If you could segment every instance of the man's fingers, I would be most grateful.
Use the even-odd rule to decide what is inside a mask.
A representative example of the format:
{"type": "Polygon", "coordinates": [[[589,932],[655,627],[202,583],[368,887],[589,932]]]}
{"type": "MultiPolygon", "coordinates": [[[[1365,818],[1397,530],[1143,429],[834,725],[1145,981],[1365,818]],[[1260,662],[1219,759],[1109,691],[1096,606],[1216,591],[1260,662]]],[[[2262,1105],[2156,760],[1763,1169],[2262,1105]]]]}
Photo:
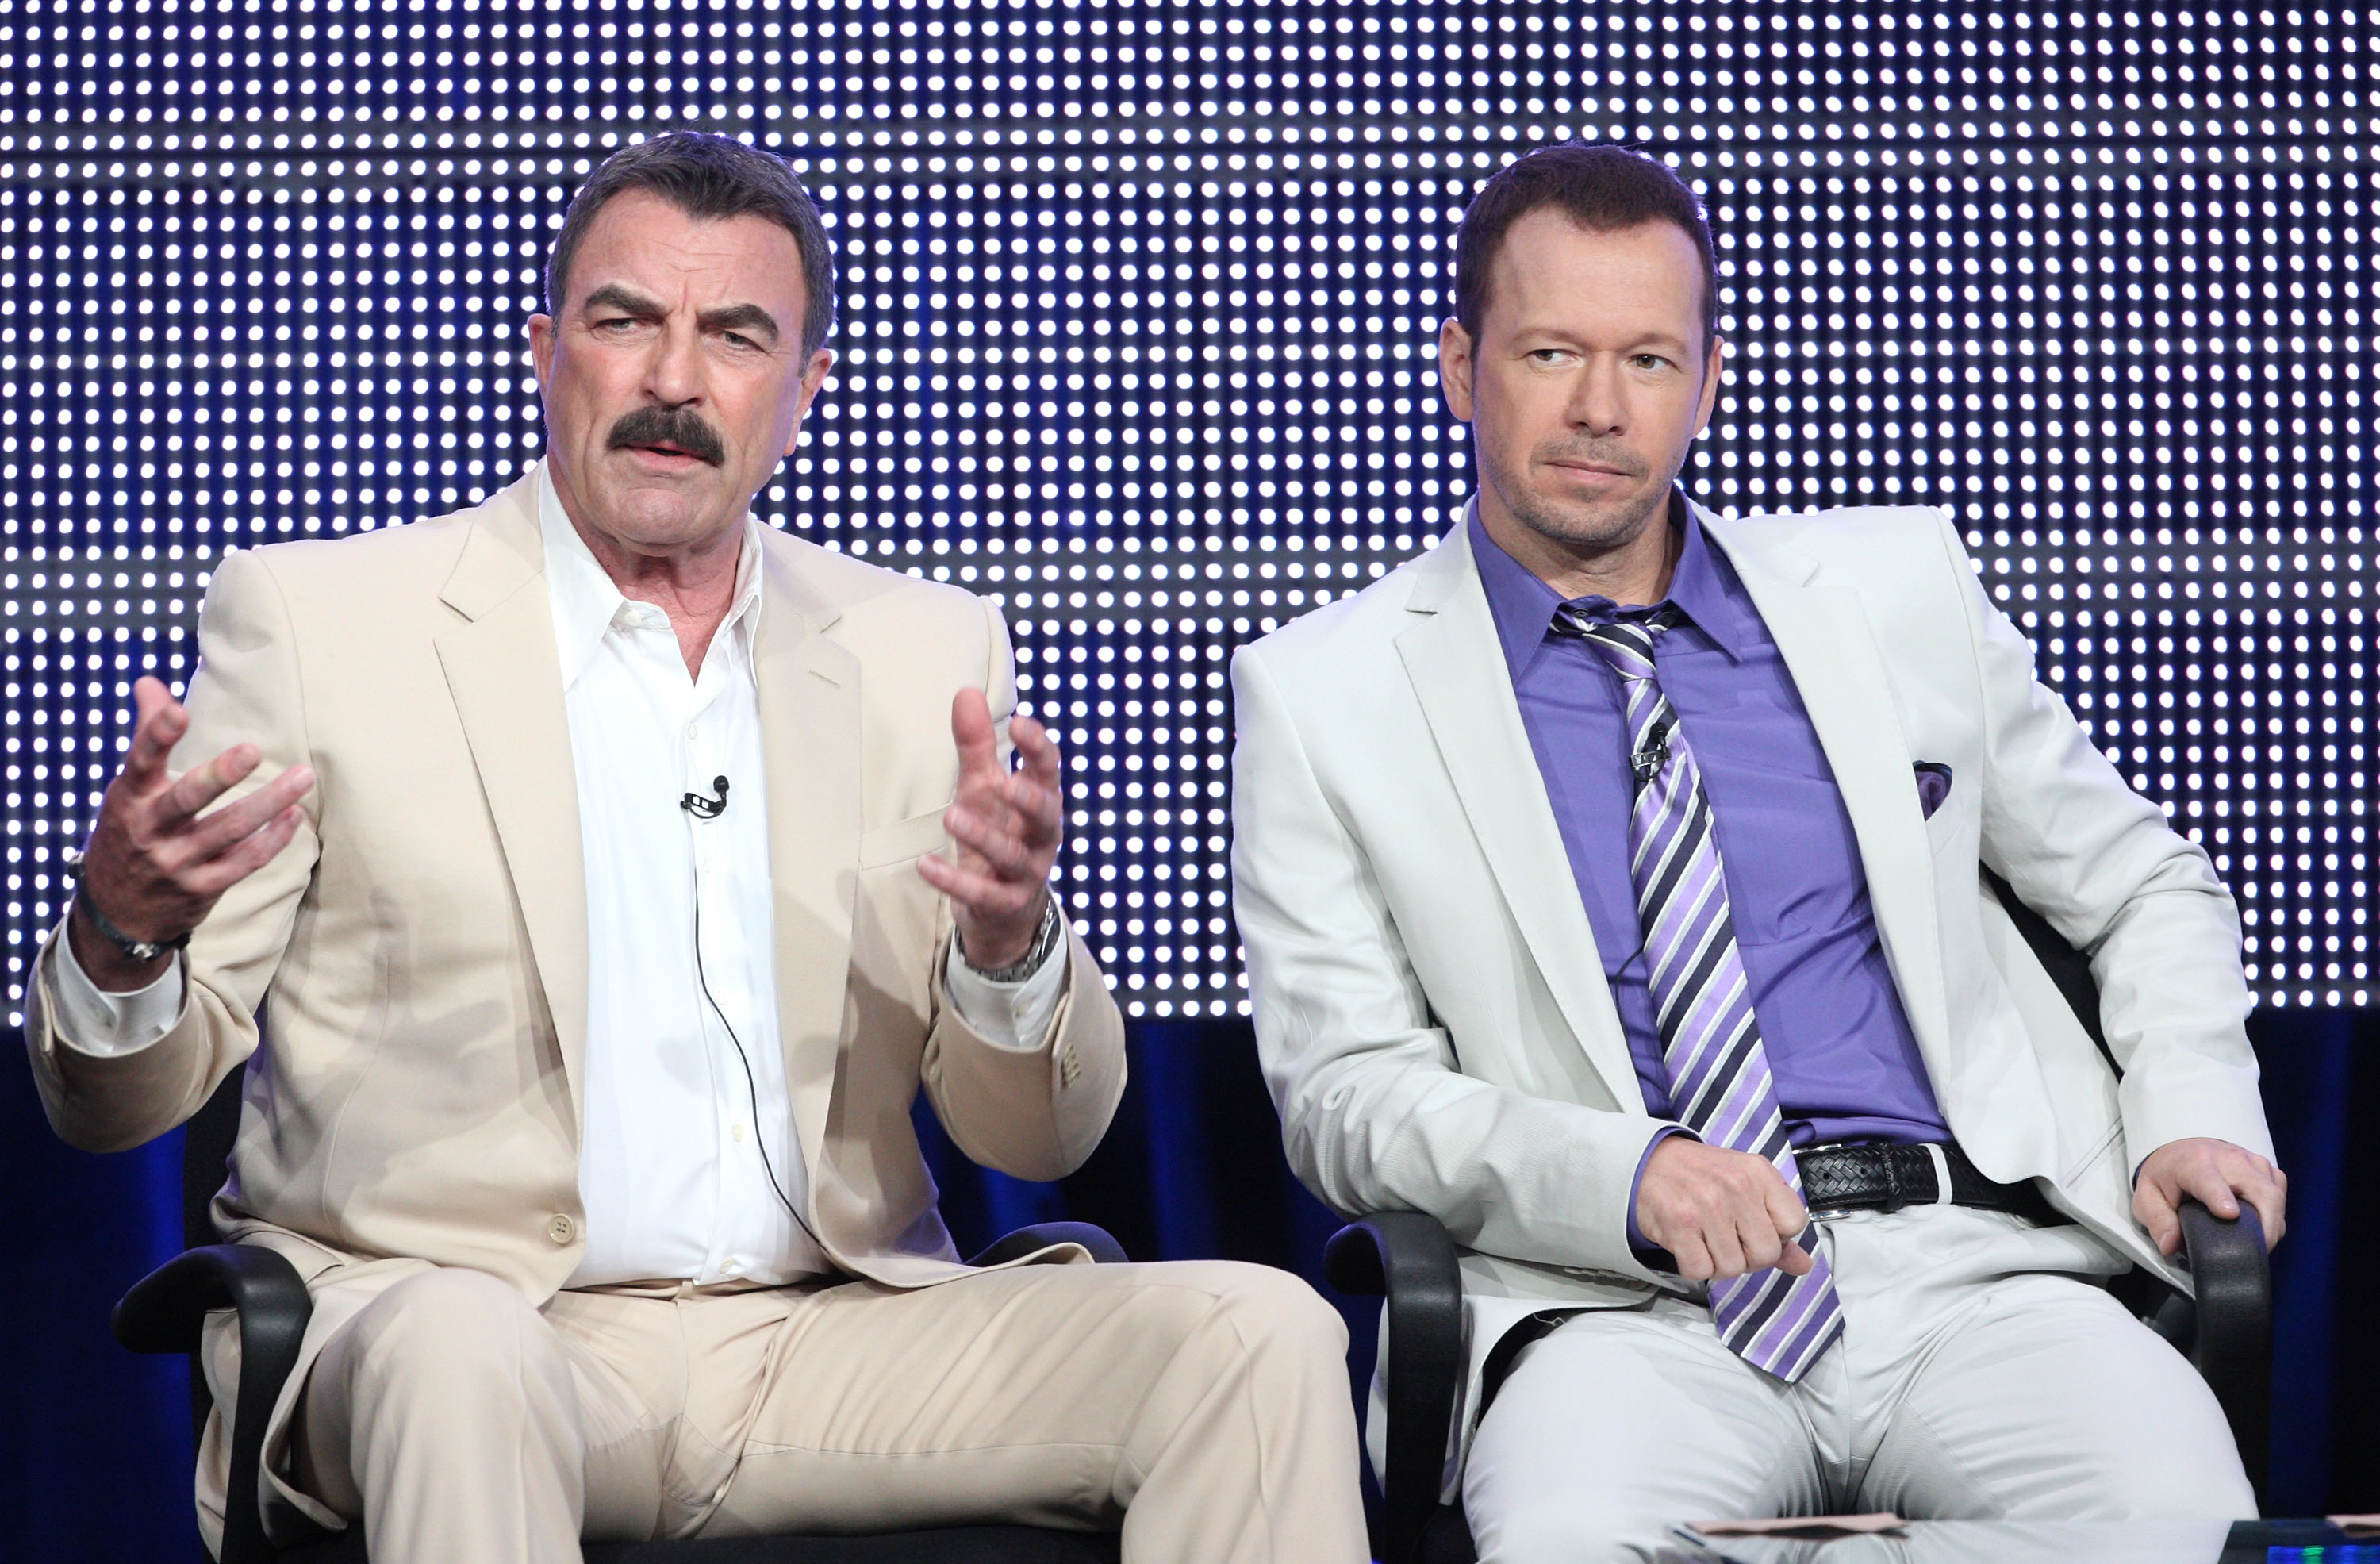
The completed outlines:
{"type": "Polygon", "coordinates": [[[2156,1179],[2143,1178],[2135,1191],[2133,1213],[2163,1254],[2169,1256],[2179,1248],[2180,1233],[2178,1215],[2173,1202],[2156,1179]]]}
{"type": "Polygon", "coordinates": [[[211,859],[243,841],[302,799],[312,786],[313,775],[310,767],[291,767],[254,792],[198,819],[183,840],[193,862],[211,859]]]}
{"type": "Polygon", "coordinates": [[[1790,1240],[1801,1234],[1809,1225],[1806,1205],[1779,1175],[1769,1181],[1765,1192],[1767,1214],[1779,1238],[1790,1240]]]}
{"type": "Polygon", "coordinates": [[[220,854],[188,872],[183,877],[187,893],[211,903],[233,886],[255,873],[288,846],[303,820],[303,811],[293,805],[277,812],[260,827],[220,854]]]}
{"type": "Polygon", "coordinates": [[[1040,891],[1036,883],[998,878],[929,853],[917,859],[918,872],[929,883],[954,901],[982,912],[1001,915],[1021,912],[1040,891]]]}
{"type": "Polygon", "coordinates": [[[158,678],[145,676],[133,686],[137,715],[135,733],[122,769],[122,776],[130,780],[137,791],[147,792],[163,784],[167,773],[167,762],[173,748],[188,728],[187,714],[158,678]]]}
{"type": "Polygon", "coordinates": [[[997,737],[986,696],[980,689],[960,690],[953,697],[952,712],[952,730],[958,755],[962,781],[985,775],[997,779],[1003,772],[998,753],[997,737]]]}
{"type": "Polygon", "coordinates": [[[156,800],[155,824],[168,830],[176,828],[255,770],[262,757],[254,744],[242,743],[235,746],[176,779],[156,800]]]}
{"type": "Polygon", "coordinates": [[[1714,1277],[1713,1261],[1698,1232],[1689,1232],[1671,1240],[1663,1240],[1663,1247],[1668,1249],[1678,1267],[1679,1273],[1685,1280],[1699,1282],[1710,1280],[1714,1277]]]}
{"type": "Polygon", "coordinates": [[[1036,880],[1046,874],[1046,864],[1037,869],[1033,854],[1014,830],[965,805],[954,805],[945,813],[945,825],[954,840],[975,852],[994,874],[1006,880],[1036,880]]]}
{"type": "Polygon", "coordinates": [[[1032,717],[1020,715],[1011,719],[1010,735],[1022,761],[1022,774],[1041,787],[1055,792],[1061,782],[1062,764],[1059,751],[1043,724],[1032,717]]]}
{"type": "Polygon", "coordinates": [[[1807,1276],[1815,1267],[1815,1257],[1797,1243],[1787,1243],[1783,1248],[1776,1267],[1792,1276],[1807,1276]]]}
{"type": "Polygon", "coordinates": [[[2204,1204],[2215,1216],[2227,1220],[2235,1219],[2240,1214],[2240,1204],[2230,1179],[2219,1167],[2209,1163],[2189,1168],[2181,1174],[2181,1191],[2204,1204]]]}

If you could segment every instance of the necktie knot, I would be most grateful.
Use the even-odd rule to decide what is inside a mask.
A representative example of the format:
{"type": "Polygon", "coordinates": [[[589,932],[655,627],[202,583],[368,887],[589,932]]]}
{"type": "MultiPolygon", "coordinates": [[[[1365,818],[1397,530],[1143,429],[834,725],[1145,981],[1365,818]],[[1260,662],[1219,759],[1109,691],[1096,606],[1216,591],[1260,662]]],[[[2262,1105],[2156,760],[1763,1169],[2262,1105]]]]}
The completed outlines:
{"type": "Polygon", "coordinates": [[[1657,637],[1674,627],[1681,617],[1676,607],[1665,604],[1650,609],[1622,611],[1591,610],[1566,603],[1556,610],[1552,627],[1554,633],[1583,641],[1594,647],[1623,679],[1651,679],[1654,676],[1654,646],[1657,637]]]}

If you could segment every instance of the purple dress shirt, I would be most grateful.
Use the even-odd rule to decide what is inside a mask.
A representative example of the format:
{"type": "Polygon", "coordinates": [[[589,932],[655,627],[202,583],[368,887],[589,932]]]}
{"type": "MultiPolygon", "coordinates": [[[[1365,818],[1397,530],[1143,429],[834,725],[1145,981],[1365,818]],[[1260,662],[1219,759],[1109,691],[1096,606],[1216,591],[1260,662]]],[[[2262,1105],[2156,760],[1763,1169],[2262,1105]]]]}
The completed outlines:
{"type": "MultiPolygon", "coordinates": [[[[1655,641],[1658,678],[1695,748],[1714,816],[1736,935],[1784,1118],[1795,1145],[1841,1141],[1938,1142],[1950,1139],[1882,950],[1852,825],[1794,681],[1741,580],[1679,497],[1671,505],[1683,541],[1668,599],[1687,619],[1655,641]]],[[[1629,822],[1633,800],[1621,679],[1588,643],[1549,633],[1560,596],[1502,550],[1474,514],[1470,539],[1536,759],[1589,919],[1649,1113],[1672,1117],[1629,861],[1629,822]]],[[[1609,600],[1589,596],[1576,606],[1609,611],[1609,600]]]]}

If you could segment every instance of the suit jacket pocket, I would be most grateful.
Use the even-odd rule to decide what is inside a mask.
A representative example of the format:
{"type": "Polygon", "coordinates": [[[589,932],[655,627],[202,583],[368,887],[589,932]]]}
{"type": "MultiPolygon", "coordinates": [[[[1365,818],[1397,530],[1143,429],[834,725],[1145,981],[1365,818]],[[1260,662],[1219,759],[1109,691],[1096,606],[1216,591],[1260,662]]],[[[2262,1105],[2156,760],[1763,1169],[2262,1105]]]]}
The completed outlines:
{"type": "Polygon", "coordinates": [[[863,869],[895,863],[944,849],[950,842],[943,825],[944,809],[939,808],[866,833],[861,838],[859,862],[863,869]]]}

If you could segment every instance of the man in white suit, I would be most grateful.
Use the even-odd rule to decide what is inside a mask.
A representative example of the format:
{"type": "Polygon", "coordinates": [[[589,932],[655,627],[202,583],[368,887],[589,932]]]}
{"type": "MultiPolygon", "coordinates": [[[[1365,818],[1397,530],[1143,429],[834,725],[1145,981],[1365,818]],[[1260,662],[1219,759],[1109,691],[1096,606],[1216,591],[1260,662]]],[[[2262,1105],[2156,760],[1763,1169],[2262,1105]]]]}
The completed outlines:
{"type": "MultiPolygon", "coordinates": [[[[1015,703],[1005,632],[995,605],[821,549],[751,516],[832,364],[832,260],[815,208],[782,160],[728,139],[680,131],[616,153],[582,187],[561,229],[529,337],[551,432],[549,460],[480,507],[396,529],[238,554],[212,582],[188,711],[144,679],[139,731],[95,826],[74,912],[42,954],[27,1040],[52,1123],[79,1146],[115,1150],[164,1132],[244,1068],[242,1128],[213,1216],[230,1238],[281,1252],[307,1280],[314,1309],[266,1436],[267,1523],[362,1524],[375,1564],[565,1564],[591,1539],[899,1530],[990,1520],[1121,1532],[1126,1559],[1352,1564],[1366,1554],[1338,1316],[1294,1277],[1228,1262],[1093,1266],[1074,1244],[982,1270],[958,1263],[912,1127],[921,1090],[955,1142],[977,1161],[1029,1179],[1071,1172],[1099,1142],[1123,1086],[1123,1032],[1104,981],[1047,885],[1063,819],[1057,751],[1015,703]]],[[[199,1462],[202,1525],[219,1526],[227,1463],[218,1418],[199,1462]]],[[[237,1368],[227,1316],[205,1341],[219,1404],[237,1368]]]]}
{"type": "Polygon", "coordinates": [[[2203,854],[2127,787],[2031,671],[2030,648],[1983,595],[1946,511],[1906,507],[1722,519],[1686,500],[1675,481],[1719,393],[1714,263],[1700,204],[1665,167],[1619,148],[1558,147],[1526,156],[1488,182],[1464,219],[1440,367],[1451,409],[1473,426],[1480,479],[1471,515],[1405,568],[1245,649],[1237,662],[1237,898],[1265,1065],[1299,1174],[1337,1210],[1415,1209],[1443,1220],[1462,1248],[1473,1356],[1459,1483],[1484,1560],[1643,1557],[1681,1520],[1891,1509],[1914,1517],[2245,1516],[2254,1504],[2217,1405],[2184,1361],[2106,1294],[2103,1278],[2139,1264],[2177,1282],[2178,1202],[2193,1195],[2225,1216],[2252,1204],[2277,1238],[2284,1206],[2247,1044],[2236,911],[2203,854]],[[1992,868],[2092,959],[2119,1076],[2105,1063],[1980,882],[1992,868]],[[1527,1334],[1483,1414],[1479,1365],[1516,1328],[1527,1334]]]}

